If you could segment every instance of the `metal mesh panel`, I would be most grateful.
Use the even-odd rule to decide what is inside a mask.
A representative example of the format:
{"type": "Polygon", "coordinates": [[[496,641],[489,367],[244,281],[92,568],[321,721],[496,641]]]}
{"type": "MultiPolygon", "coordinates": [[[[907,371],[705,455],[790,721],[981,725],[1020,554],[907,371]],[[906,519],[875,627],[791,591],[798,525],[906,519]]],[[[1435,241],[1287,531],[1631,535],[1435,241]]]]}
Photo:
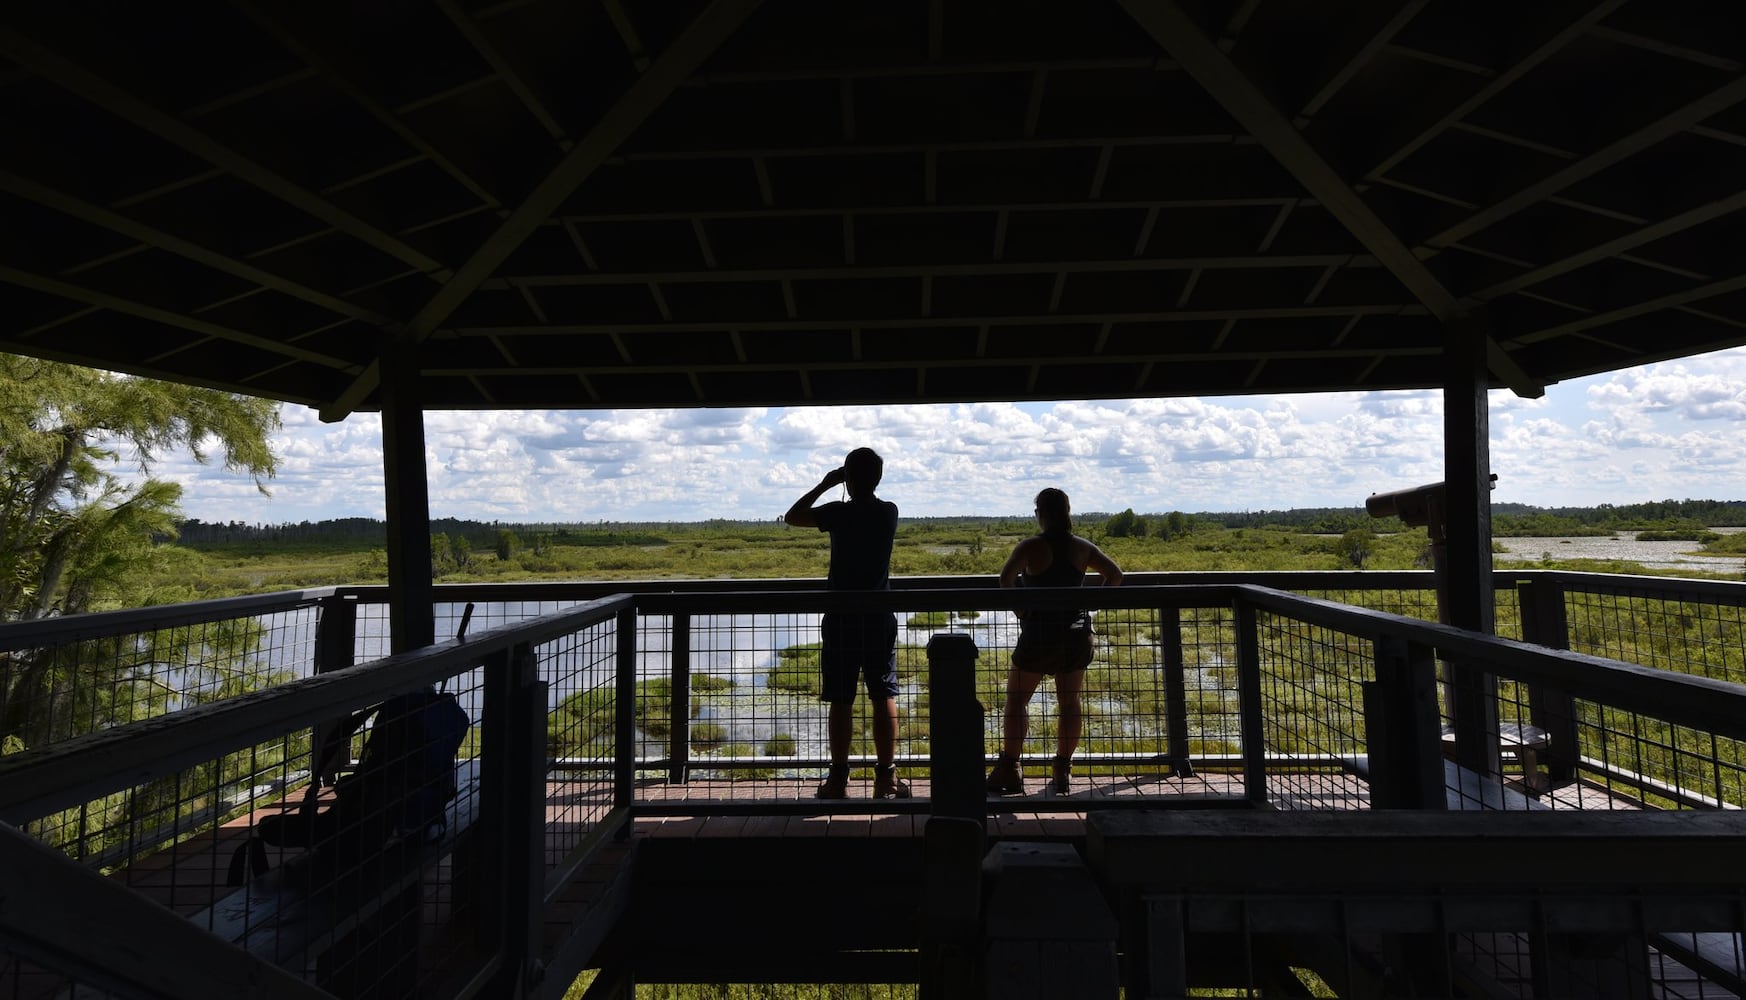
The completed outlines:
{"type": "Polygon", "coordinates": [[[1368,807],[1368,789],[1353,777],[1367,755],[1363,684],[1375,679],[1374,651],[1367,640],[1275,615],[1258,615],[1257,634],[1260,657],[1260,699],[1264,746],[1268,761],[1270,801],[1280,809],[1352,809],[1368,807]]]}
{"type": "Polygon", "coordinates": [[[540,678],[548,683],[547,743],[549,764],[545,785],[545,859],[547,869],[556,868],[592,833],[613,805],[616,745],[616,634],[610,621],[538,646],[534,651],[540,678]]]}
{"type": "Polygon", "coordinates": [[[1661,669],[1741,683],[1746,682],[1746,607],[1738,602],[1709,601],[1649,586],[1627,589],[1583,590],[1579,584],[1566,582],[1565,590],[1571,649],[1661,669]]]}
{"type": "Polygon", "coordinates": [[[310,672],[314,662],[318,605],[308,602],[263,614],[222,617],[171,626],[118,631],[97,615],[39,642],[13,641],[0,651],[0,736],[7,737],[10,750],[44,746],[139,719],[153,718],[261,688],[310,672]]]}

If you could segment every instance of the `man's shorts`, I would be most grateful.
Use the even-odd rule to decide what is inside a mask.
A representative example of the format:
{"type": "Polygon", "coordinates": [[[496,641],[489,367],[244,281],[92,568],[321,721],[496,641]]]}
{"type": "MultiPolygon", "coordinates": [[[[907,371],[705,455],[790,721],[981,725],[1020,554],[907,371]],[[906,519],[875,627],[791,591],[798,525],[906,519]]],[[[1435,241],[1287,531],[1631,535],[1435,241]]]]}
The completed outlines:
{"type": "Polygon", "coordinates": [[[1013,650],[1011,661],[1013,668],[1025,672],[1049,675],[1084,670],[1093,659],[1093,633],[1089,630],[1072,629],[1064,631],[1039,634],[1021,634],[1013,650]]]}
{"type": "Polygon", "coordinates": [[[869,698],[876,700],[895,697],[898,690],[894,651],[897,628],[895,615],[887,612],[873,614],[829,613],[824,615],[821,627],[821,661],[824,701],[832,703],[853,702],[858,684],[864,686],[869,698]]]}

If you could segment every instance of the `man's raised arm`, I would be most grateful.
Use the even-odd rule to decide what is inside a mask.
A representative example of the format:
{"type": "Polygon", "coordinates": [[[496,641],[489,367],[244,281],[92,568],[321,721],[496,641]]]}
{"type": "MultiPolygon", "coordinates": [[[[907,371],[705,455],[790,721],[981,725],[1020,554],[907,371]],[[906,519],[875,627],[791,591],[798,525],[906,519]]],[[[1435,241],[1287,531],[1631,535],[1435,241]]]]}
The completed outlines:
{"type": "Polygon", "coordinates": [[[790,525],[806,527],[818,527],[813,511],[814,504],[823,493],[845,481],[846,471],[839,466],[827,472],[820,482],[797,500],[784,516],[784,521],[790,525]]]}

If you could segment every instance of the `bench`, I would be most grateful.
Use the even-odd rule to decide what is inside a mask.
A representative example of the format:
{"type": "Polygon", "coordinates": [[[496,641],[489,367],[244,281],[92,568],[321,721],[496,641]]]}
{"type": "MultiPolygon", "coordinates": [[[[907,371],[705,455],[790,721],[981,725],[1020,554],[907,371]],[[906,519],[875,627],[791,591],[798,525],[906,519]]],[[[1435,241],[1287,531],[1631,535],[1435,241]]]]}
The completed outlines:
{"type": "MultiPolygon", "coordinates": [[[[1550,808],[1536,797],[1516,790],[1503,782],[1463,767],[1452,760],[1444,759],[1443,764],[1445,799],[1447,811],[1473,811],[1477,810],[1508,811],[1546,810],[1550,808]]],[[[1340,759],[1343,769],[1369,783],[1369,755],[1354,755],[1340,759]]]]}
{"type": "Polygon", "coordinates": [[[260,958],[344,996],[388,978],[416,982],[420,931],[427,902],[426,880],[467,841],[479,802],[477,760],[464,760],[456,765],[457,796],[447,806],[447,828],[440,839],[424,845],[390,845],[347,872],[334,871],[332,862],[307,850],[283,848],[280,862],[191,917],[194,922],[260,958]],[[364,983],[349,982],[355,976],[368,977],[364,983]]]}
{"type": "MultiPolygon", "coordinates": [[[[1539,755],[1550,747],[1550,734],[1541,727],[1515,722],[1500,722],[1498,726],[1498,743],[1501,756],[1513,759],[1521,769],[1523,784],[1531,795],[1538,795],[1550,789],[1550,781],[1539,765],[1539,755]]],[[[1452,727],[1444,727],[1441,736],[1443,751],[1446,757],[1452,757],[1455,749],[1455,734],[1452,727]]]]}

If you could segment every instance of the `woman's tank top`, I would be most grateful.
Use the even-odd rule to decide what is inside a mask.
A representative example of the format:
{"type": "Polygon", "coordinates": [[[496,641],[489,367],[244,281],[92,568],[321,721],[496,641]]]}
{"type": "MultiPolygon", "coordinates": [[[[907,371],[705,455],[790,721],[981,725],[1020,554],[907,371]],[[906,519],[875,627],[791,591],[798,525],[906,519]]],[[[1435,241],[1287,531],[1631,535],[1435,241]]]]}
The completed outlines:
{"type": "MultiPolygon", "coordinates": [[[[1072,535],[1068,533],[1046,533],[1040,536],[1049,546],[1052,556],[1050,566],[1041,573],[1023,573],[1022,584],[1026,587],[1077,587],[1082,584],[1085,574],[1084,569],[1074,565],[1072,558],[1074,548],[1072,535]]],[[[1065,638],[1067,632],[1086,631],[1090,629],[1090,614],[1085,611],[1034,611],[1021,618],[1021,633],[1039,637],[1055,634],[1065,638]]]]}

